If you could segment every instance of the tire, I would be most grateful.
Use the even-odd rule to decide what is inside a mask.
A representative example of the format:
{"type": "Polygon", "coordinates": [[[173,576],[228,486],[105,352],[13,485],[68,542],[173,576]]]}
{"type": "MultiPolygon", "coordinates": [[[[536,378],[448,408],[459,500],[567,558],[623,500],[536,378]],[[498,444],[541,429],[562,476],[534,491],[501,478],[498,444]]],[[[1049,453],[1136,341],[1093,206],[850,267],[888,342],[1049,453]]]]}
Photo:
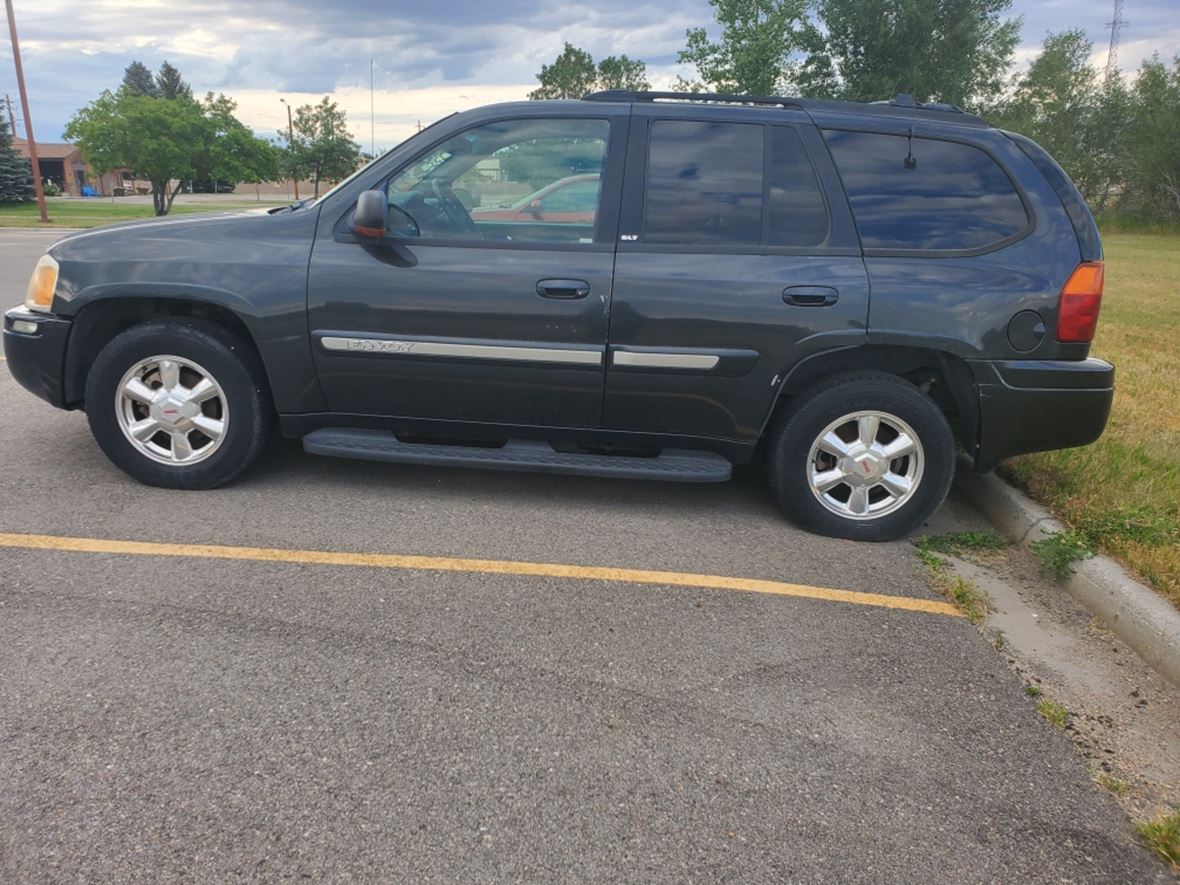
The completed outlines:
{"type": "Polygon", "coordinates": [[[270,438],[274,420],[271,398],[262,364],[250,345],[213,322],[188,317],[146,322],[116,335],[98,354],[87,377],[84,404],[92,434],[107,457],[127,474],[145,484],[174,489],[210,489],[229,483],[255,463],[270,438]]]}
{"type": "Polygon", "coordinates": [[[882,373],[857,373],[841,376],[798,397],[771,430],[766,468],[772,492],[783,511],[802,527],[823,535],[855,540],[884,541],[901,538],[921,525],[945,499],[953,477],[955,446],[948,422],[935,402],[905,379],[882,373]],[[911,438],[915,445],[910,448],[903,436],[911,438]]]}

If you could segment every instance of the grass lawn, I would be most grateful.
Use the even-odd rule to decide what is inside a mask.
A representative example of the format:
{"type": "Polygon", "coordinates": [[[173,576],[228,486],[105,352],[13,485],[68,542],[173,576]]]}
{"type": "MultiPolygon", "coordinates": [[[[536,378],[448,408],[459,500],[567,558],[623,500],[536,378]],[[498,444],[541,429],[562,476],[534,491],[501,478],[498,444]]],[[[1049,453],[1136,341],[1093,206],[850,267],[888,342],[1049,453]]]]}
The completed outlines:
{"type": "Polygon", "coordinates": [[[1100,320],[1092,354],[1116,363],[1116,396],[1105,436],[1089,447],[1020,457],[1007,463],[1000,471],[1059,513],[1073,530],[1079,544],[1115,555],[1180,608],[1180,234],[1104,233],[1106,283],[1100,320]]]}
{"type": "MultiPolygon", "coordinates": [[[[154,217],[151,203],[131,202],[108,198],[76,199],[46,198],[51,227],[69,227],[88,228],[112,223],[154,217]]],[[[175,203],[170,215],[216,212],[279,205],[272,202],[257,201],[243,195],[240,200],[220,202],[175,203]]],[[[24,204],[0,206],[0,227],[43,227],[39,222],[36,202],[24,204]]]]}

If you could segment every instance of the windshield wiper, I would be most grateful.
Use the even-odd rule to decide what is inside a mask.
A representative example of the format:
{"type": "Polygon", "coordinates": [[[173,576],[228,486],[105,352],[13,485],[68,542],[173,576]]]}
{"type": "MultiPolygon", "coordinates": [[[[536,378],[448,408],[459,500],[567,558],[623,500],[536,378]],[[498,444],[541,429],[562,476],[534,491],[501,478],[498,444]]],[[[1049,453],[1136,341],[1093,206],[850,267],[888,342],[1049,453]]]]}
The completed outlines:
{"type": "Polygon", "coordinates": [[[301,208],[310,201],[310,198],[282,206],[276,207],[269,210],[268,214],[280,214],[293,212],[301,208]]]}

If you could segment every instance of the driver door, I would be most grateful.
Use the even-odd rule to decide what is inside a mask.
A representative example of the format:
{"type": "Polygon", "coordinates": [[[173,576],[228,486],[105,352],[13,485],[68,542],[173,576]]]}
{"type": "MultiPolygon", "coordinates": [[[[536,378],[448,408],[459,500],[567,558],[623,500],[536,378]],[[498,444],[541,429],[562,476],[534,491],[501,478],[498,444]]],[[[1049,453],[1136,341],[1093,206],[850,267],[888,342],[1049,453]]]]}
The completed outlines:
{"type": "Polygon", "coordinates": [[[627,115],[624,108],[596,108],[594,117],[549,115],[486,122],[445,138],[393,172],[383,185],[390,203],[392,245],[366,245],[351,234],[350,211],[333,224],[332,235],[317,235],[309,270],[309,321],[315,365],[331,411],[467,422],[589,428],[600,424],[609,307],[627,115]],[[600,176],[601,186],[593,211],[565,217],[503,211],[572,176],[600,176]]]}

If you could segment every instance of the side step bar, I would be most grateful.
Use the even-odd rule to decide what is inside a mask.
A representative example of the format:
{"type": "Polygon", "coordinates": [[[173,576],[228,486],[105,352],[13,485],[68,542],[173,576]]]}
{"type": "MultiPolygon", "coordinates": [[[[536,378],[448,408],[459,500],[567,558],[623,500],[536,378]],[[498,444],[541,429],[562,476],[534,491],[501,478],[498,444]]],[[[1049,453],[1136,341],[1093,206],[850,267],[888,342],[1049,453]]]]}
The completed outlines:
{"type": "Polygon", "coordinates": [[[302,440],[305,451],[321,455],[388,462],[534,472],[570,474],[601,477],[689,482],[722,482],[731,478],[732,464],[717,453],[687,450],[666,450],[656,457],[642,457],[558,452],[544,441],[512,440],[500,448],[403,442],[389,431],[357,429],[320,429],[305,435],[302,440]]]}

